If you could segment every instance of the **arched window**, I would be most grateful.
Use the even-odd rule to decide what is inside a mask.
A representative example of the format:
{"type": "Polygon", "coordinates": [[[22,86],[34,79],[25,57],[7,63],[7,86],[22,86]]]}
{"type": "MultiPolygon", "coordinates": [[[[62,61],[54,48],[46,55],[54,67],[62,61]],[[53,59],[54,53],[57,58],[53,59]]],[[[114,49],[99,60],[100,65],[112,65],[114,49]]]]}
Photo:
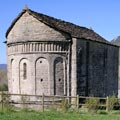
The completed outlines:
{"type": "Polygon", "coordinates": [[[37,58],[36,65],[36,69],[35,67],[36,71],[35,69],[36,73],[36,94],[38,95],[42,95],[44,92],[45,95],[49,95],[50,91],[49,90],[49,63],[47,59],[45,58],[39,58],[38,60],[37,58]]]}
{"type": "Polygon", "coordinates": [[[64,80],[64,69],[63,58],[59,57],[55,59],[54,64],[54,95],[64,95],[64,83],[65,85],[64,80]]]}
{"type": "Polygon", "coordinates": [[[27,79],[27,64],[25,63],[23,63],[23,79],[27,79]]]}

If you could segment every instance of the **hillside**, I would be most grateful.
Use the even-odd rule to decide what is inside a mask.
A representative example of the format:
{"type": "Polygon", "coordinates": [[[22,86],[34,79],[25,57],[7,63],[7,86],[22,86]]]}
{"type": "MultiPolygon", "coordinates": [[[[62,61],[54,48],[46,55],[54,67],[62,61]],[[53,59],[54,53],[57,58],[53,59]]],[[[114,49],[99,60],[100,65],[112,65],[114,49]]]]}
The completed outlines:
{"type": "Polygon", "coordinates": [[[7,64],[0,64],[0,71],[2,69],[7,70],[7,64]]]}
{"type": "Polygon", "coordinates": [[[0,64],[0,92],[2,90],[6,90],[8,82],[7,77],[7,65],[5,64],[0,64]]]}
{"type": "Polygon", "coordinates": [[[0,69],[0,84],[7,84],[7,70],[3,69],[0,69]]]}
{"type": "Polygon", "coordinates": [[[120,36],[117,37],[110,42],[116,45],[120,46],[120,36]]]}

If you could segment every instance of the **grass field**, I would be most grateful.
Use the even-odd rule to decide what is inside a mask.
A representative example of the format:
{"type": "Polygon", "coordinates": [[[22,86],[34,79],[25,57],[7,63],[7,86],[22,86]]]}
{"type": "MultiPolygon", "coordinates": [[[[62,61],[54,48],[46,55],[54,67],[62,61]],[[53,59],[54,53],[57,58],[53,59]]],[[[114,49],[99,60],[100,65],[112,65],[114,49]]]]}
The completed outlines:
{"type": "Polygon", "coordinates": [[[32,111],[28,112],[24,111],[15,111],[17,112],[13,111],[15,112],[1,112],[0,115],[0,120],[120,120],[120,112],[116,113],[117,112],[106,114],[90,114],[86,113],[74,112],[64,112],[50,111],[40,112],[32,111]]]}

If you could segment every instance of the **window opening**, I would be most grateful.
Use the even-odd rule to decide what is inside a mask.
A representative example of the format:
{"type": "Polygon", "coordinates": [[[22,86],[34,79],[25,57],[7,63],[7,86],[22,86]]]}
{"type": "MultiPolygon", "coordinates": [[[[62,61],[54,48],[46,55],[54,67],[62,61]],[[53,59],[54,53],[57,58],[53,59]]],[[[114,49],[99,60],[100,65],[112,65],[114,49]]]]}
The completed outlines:
{"type": "Polygon", "coordinates": [[[43,81],[42,77],[41,79],[41,83],[43,81]]]}
{"type": "Polygon", "coordinates": [[[59,83],[61,80],[61,78],[59,78],[59,83]]]}
{"type": "Polygon", "coordinates": [[[27,64],[25,62],[23,65],[23,79],[27,79],[27,64]]]}

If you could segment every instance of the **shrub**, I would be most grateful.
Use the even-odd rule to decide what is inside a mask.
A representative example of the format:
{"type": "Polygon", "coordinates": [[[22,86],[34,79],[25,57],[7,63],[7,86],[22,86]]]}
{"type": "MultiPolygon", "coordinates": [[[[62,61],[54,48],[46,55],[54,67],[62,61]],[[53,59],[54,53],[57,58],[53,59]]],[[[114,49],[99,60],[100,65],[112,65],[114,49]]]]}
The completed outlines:
{"type": "Polygon", "coordinates": [[[86,99],[86,103],[85,104],[88,110],[88,112],[96,113],[98,108],[99,100],[100,99],[93,97],[88,98],[86,99]]]}
{"type": "Polygon", "coordinates": [[[8,91],[8,85],[7,84],[4,84],[0,85],[0,91],[8,91]]]}
{"type": "Polygon", "coordinates": [[[101,114],[105,115],[109,113],[103,110],[101,110],[96,113],[101,114]]]}
{"type": "Polygon", "coordinates": [[[106,100],[107,107],[106,105],[107,109],[105,110],[109,111],[112,111],[114,108],[115,102],[116,104],[116,99],[115,95],[113,95],[108,97],[107,98],[107,102],[106,100]]]}
{"type": "Polygon", "coordinates": [[[2,104],[1,102],[2,106],[1,110],[2,108],[2,112],[9,112],[14,111],[14,109],[13,105],[10,104],[10,95],[9,95],[6,93],[2,92],[2,96],[1,94],[2,100],[2,104]]]}
{"type": "Polygon", "coordinates": [[[64,99],[66,98],[62,99],[61,106],[60,106],[63,111],[66,112],[69,110],[70,106],[68,99],[64,99]]]}

